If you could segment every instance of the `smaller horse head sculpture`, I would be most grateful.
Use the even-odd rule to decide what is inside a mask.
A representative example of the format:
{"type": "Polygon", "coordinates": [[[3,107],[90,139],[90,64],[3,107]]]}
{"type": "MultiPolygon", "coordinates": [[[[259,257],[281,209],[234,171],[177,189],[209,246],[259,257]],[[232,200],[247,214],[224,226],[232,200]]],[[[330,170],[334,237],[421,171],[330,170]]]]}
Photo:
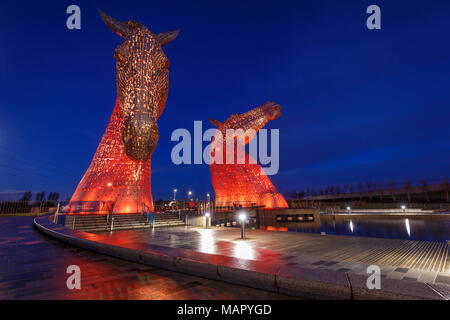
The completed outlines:
{"type": "Polygon", "coordinates": [[[255,205],[259,206],[263,205],[267,208],[284,208],[288,206],[285,200],[272,183],[266,173],[252,156],[246,152],[244,146],[254,139],[258,131],[270,121],[278,118],[281,114],[281,106],[274,102],[266,102],[261,106],[242,114],[233,114],[223,122],[209,119],[211,123],[217,127],[211,146],[210,163],[211,180],[214,189],[216,206],[228,206],[238,204],[244,206],[255,205]]]}
{"type": "MultiPolygon", "coordinates": [[[[255,134],[267,123],[278,118],[281,114],[281,107],[277,103],[269,101],[265,103],[261,106],[239,115],[237,114],[232,114],[229,118],[222,122],[216,121],[218,120],[209,119],[210,123],[218,127],[217,129],[221,132],[223,137],[228,136],[226,131],[230,129],[240,131],[234,131],[235,137],[239,140],[243,140],[239,143],[243,145],[250,143],[249,142],[253,139],[255,134]]],[[[217,143],[221,143],[218,140],[217,143]]]]}
{"type": "Polygon", "coordinates": [[[123,38],[124,42],[117,46],[114,53],[117,64],[116,76],[117,86],[117,99],[123,113],[122,139],[127,156],[132,159],[138,161],[149,159],[155,148],[159,138],[159,130],[156,122],[163,111],[168,94],[169,72],[169,61],[161,48],[177,37],[179,30],[154,34],[139,22],[132,20],[125,22],[120,22],[100,11],[101,18],[109,28],[123,38]]]}

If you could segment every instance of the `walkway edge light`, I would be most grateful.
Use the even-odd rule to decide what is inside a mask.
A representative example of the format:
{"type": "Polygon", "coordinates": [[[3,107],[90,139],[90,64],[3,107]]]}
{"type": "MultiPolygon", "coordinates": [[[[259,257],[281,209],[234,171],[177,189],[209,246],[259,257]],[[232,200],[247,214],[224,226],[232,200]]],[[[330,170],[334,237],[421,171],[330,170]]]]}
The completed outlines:
{"type": "Polygon", "coordinates": [[[244,239],[245,237],[245,224],[247,217],[248,216],[244,213],[240,213],[238,217],[241,223],[241,239],[244,239]]]}
{"type": "Polygon", "coordinates": [[[205,227],[207,230],[209,226],[210,214],[211,213],[207,212],[205,214],[205,227]]]}

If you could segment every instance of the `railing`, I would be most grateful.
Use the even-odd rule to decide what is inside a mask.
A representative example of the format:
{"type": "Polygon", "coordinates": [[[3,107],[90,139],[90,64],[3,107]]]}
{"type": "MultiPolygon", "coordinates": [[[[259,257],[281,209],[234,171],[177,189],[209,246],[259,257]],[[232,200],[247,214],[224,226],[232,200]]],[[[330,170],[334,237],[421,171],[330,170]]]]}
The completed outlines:
{"type": "Polygon", "coordinates": [[[51,213],[55,213],[57,208],[62,206],[67,205],[68,201],[55,201],[8,201],[0,202],[0,215],[37,215],[51,213]]]}

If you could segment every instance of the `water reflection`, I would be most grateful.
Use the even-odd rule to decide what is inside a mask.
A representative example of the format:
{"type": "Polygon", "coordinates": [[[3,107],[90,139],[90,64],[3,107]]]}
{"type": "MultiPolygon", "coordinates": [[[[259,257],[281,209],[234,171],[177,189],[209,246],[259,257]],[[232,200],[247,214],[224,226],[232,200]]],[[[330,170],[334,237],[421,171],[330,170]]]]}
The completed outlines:
{"type": "Polygon", "coordinates": [[[253,260],[255,258],[255,254],[254,249],[252,246],[245,242],[241,241],[233,241],[234,245],[233,250],[233,256],[237,257],[238,258],[253,260]]]}
{"type": "MultiPolygon", "coordinates": [[[[343,218],[334,220],[330,217],[324,218],[322,217],[320,222],[318,222],[314,225],[309,225],[305,223],[302,225],[295,225],[289,226],[288,231],[300,232],[317,233],[325,232],[327,234],[350,235],[366,237],[371,237],[397,239],[446,242],[450,240],[450,219],[445,217],[429,218],[392,218],[357,218],[347,219],[343,218]]],[[[278,230],[279,227],[274,220],[269,226],[260,225],[261,229],[274,230],[278,230]]]]}
{"type": "Polygon", "coordinates": [[[216,252],[216,246],[214,238],[212,232],[214,230],[208,229],[197,229],[194,231],[197,231],[200,235],[199,247],[199,251],[206,253],[215,254],[216,252]]]}
{"type": "Polygon", "coordinates": [[[410,236],[410,228],[409,219],[407,218],[406,217],[405,222],[406,229],[408,236],[409,238],[410,236]]]}

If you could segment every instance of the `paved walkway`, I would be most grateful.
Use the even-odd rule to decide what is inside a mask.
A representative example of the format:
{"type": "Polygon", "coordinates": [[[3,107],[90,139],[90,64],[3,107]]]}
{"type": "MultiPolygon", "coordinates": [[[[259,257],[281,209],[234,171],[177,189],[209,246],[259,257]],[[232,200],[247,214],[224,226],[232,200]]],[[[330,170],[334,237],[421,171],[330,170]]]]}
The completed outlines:
{"type": "Polygon", "coordinates": [[[189,249],[205,253],[260,261],[270,264],[276,264],[295,265],[300,267],[324,269],[366,275],[368,266],[374,264],[381,267],[382,276],[393,279],[450,285],[450,243],[356,237],[352,236],[326,235],[288,232],[276,232],[257,230],[246,230],[246,240],[240,240],[240,228],[218,228],[208,229],[188,227],[178,227],[173,228],[115,231],[111,233],[97,233],[99,241],[122,245],[139,243],[141,247],[146,244],[175,248],[189,249]]]}
{"type": "Polygon", "coordinates": [[[65,228],[50,221],[48,217],[35,218],[35,226],[43,232],[72,245],[132,261],[198,276],[294,296],[311,298],[356,299],[450,299],[450,291],[448,267],[448,246],[444,243],[426,243],[411,241],[328,235],[324,236],[316,234],[275,232],[256,230],[247,230],[247,239],[239,239],[240,230],[236,228],[218,228],[208,229],[188,227],[163,228],[95,233],[89,233],[65,228]],[[371,290],[367,285],[368,276],[367,268],[371,263],[381,266],[381,290],[371,290]],[[413,267],[409,268],[404,263],[409,263],[413,267]]]}
{"type": "Polygon", "coordinates": [[[10,218],[0,218],[0,299],[184,299],[285,299],[291,297],[260,290],[183,274],[115,258],[85,250],[52,239],[33,229],[33,217],[12,217],[10,218]],[[66,286],[67,275],[66,267],[73,264],[80,266],[82,275],[81,284],[81,290],[68,290],[66,286]]]}

